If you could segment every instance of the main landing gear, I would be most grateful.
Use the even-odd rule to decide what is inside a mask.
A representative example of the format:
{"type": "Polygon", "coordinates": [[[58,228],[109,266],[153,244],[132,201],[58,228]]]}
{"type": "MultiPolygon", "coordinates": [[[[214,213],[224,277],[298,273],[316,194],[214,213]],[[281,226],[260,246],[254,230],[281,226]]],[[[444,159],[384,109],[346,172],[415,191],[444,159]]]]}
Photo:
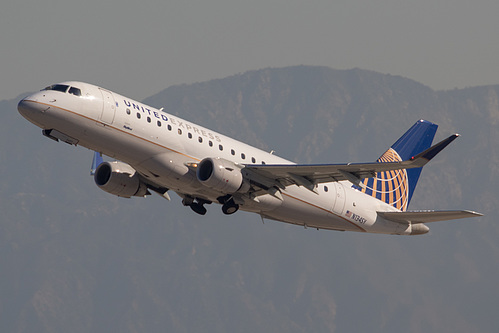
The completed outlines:
{"type": "MultiPolygon", "coordinates": [[[[199,198],[187,197],[182,198],[182,204],[185,206],[189,206],[192,210],[198,214],[203,215],[207,214],[207,210],[204,206],[204,204],[211,204],[211,201],[204,200],[199,198]]],[[[232,196],[229,195],[218,198],[219,203],[222,204],[222,212],[227,215],[231,215],[238,211],[239,206],[234,200],[232,196]]]]}
{"type": "Polygon", "coordinates": [[[195,212],[201,215],[205,215],[207,211],[203,204],[198,203],[194,203],[190,205],[190,208],[195,212]]]}
{"type": "Polygon", "coordinates": [[[182,200],[182,204],[185,206],[189,206],[192,210],[198,214],[202,215],[206,215],[207,210],[204,206],[204,204],[212,204],[210,203],[212,202],[197,198],[196,199],[188,197],[187,197],[182,200]]]}
{"type": "Polygon", "coordinates": [[[233,214],[234,213],[238,211],[239,207],[239,205],[235,203],[233,197],[231,196],[227,196],[219,198],[218,197],[218,201],[222,204],[222,212],[227,215],[233,214]]]}

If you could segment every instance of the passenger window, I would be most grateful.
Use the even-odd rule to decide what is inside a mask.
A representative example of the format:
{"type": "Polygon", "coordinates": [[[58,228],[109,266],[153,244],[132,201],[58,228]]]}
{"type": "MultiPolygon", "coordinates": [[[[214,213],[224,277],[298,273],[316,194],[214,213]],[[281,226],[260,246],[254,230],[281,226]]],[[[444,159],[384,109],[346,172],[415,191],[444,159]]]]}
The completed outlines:
{"type": "Polygon", "coordinates": [[[327,192],[328,192],[328,187],[326,186],[324,186],[324,191],[327,192]]]}
{"type": "Polygon", "coordinates": [[[204,142],[203,141],[202,137],[198,137],[199,144],[200,143],[204,142]]]}
{"type": "Polygon", "coordinates": [[[141,114],[139,113],[137,113],[137,118],[140,119],[141,118],[141,114]]]}
{"type": "Polygon", "coordinates": [[[192,137],[192,135],[189,131],[188,136],[188,138],[191,139],[192,137]]]}
{"type": "Polygon", "coordinates": [[[179,127],[178,132],[178,134],[181,135],[182,133],[182,131],[179,127]]]}
{"type": "Polygon", "coordinates": [[[245,159],[245,154],[243,153],[241,153],[241,158],[244,159],[245,159]]]}
{"type": "Polygon", "coordinates": [[[172,129],[171,125],[169,123],[167,127],[170,132],[172,129]]]}
{"type": "Polygon", "coordinates": [[[213,147],[213,143],[210,139],[209,144],[210,145],[208,146],[213,147]]]}
{"type": "Polygon", "coordinates": [[[162,126],[160,125],[162,125],[160,121],[157,121],[157,126],[160,127],[162,126]]]}
{"type": "Polygon", "coordinates": [[[147,122],[150,123],[151,122],[151,118],[149,117],[147,117],[147,122]]]}
{"type": "Polygon", "coordinates": [[[266,164],[265,161],[262,161],[262,164],[265,165],[266,164]]]}
{"type": "Polygon", "coordinates": [[[130,109],[127,108],[126,111],[126,112],[129,116],[131,113],[130,109]]]}
{"type": "Polygon", "coordinates": [[[223,151],[223,146],[221,145],[219,145],[219,150],[222,151],[223,151]]]}
{"type": "Polygon", "coordinates": [[[79,88],[71,87],[70,86],[69,93],[74,95],[77,96],[81,96],[82,94],[81,95],[81,90],[79,88]]]}
{"type": "Polygon", "coordinates": [[[253,157],[251,158],[252,162],[252,163],[256,163],[256,159],[253,157]]]}

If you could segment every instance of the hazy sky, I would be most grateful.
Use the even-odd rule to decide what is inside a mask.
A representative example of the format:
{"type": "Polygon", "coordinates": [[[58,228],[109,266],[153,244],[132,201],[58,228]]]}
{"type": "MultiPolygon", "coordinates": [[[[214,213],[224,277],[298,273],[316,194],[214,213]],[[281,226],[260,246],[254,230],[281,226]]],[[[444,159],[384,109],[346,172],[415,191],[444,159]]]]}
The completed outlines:
{"type": "Polygon", "coordinates": [[[499,0],[421,0],[417,1],[389,0],[335,0],[257,0],[249,1],[227,0],[168,0],[117,1],[7,0],[0,12],[1,64],[0,99],[13,98],[26,91],[33,91],[55,82],[67,80],[79,80],[94,83],[136,99],[143,99],[171,85],[195,82],[224,77],[249,70],[294,65],[322,65],[338,69],[362,68],[411,78],[438,90],[488,84],[499,84],[499,0]]]}

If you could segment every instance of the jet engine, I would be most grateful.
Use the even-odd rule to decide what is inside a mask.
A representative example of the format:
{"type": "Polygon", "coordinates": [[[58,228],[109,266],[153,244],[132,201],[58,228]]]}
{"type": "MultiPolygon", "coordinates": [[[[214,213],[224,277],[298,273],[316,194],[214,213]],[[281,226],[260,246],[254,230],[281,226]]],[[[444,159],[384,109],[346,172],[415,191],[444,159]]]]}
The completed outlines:
{"type": "Polygon", "coordinates": [[[197,178],[202,184],[208,187],[221,192],[231,194],[239,191],[243,191],[249,188],[249,184],[245,182],[241,170],[242,166],[236,164],[230,161],[220,158],[205,158],[198,164],[197,171],[197,178]]]}
{"type": "Polygon", "coordinates": [[[140,181],[139,175],[137,173],[131,166],[125,163],[117,161],[105,162],[100,164],[97,168],[94,175],[94,181],[100,189],[117,196],[129,198],[132,196],[144,196],[148,193],[146,185],[140,181]]]}

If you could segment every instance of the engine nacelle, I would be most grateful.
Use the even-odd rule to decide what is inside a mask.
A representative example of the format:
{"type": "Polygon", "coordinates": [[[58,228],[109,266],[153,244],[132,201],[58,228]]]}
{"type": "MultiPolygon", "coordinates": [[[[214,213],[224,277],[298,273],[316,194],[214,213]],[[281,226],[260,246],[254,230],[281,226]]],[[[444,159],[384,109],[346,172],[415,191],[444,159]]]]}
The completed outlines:
{"type": "Polygon", "coordinates": [[[205,158],[198,164],[197,171],[197,179],[204,185],[215,190],[217,190],[223,193],[231,194],[242,190],[247,187],[242,185],[246,185],[246,183],[241,172],[241,166],[238,165],[230,161],[220,158],[205,158]]]}
{"type": "Polygon", "coordinates": [[[117,196],[129,198],[132,196],[145,196],[147,193],[147,186],[141,182],[137,173],[131,166],[125,163],[117,161],[105,162],[100,164],[96,170],[94,176],[94,180],[100,189],[117,196]]]}

